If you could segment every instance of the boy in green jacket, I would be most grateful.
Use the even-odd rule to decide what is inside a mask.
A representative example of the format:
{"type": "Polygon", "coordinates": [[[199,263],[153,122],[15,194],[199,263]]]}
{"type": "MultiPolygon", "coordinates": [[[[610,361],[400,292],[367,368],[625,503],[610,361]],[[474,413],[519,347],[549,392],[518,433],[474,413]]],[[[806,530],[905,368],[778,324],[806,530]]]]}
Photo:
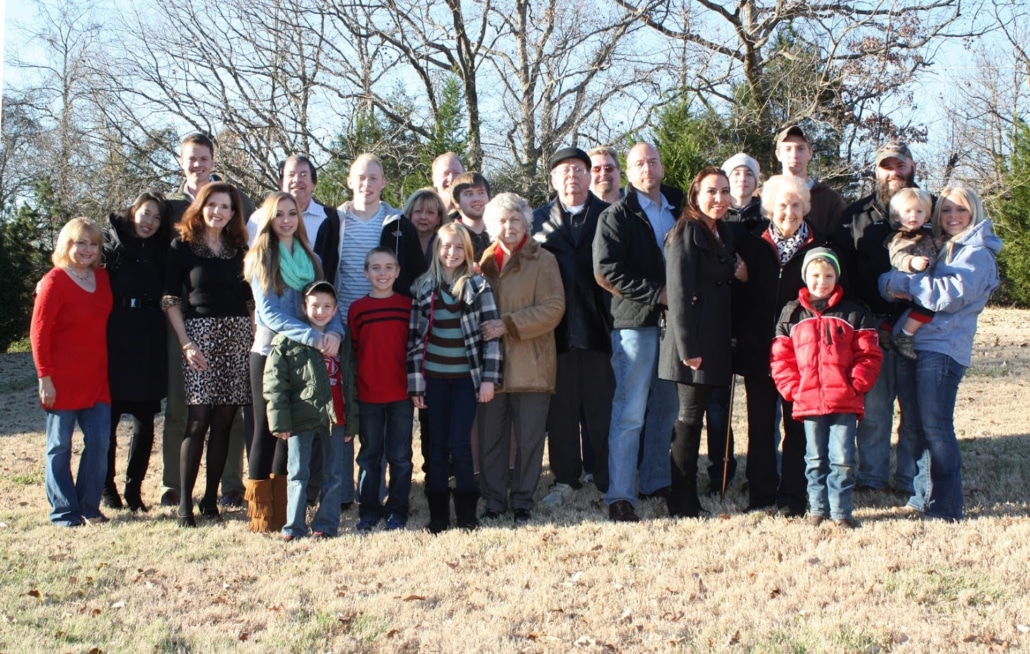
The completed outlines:
{"type": "MultiPolygon", "coordinates": [[[[320,502],[312,523],[312,538],[334,537],[338,534],[343,466],[345,407],[343,380],[340,361],[332,357],[325,357],[315,348],[290,340],[280,334],[275,337],[266,362],[263,379],[263,394],[266,400],[269,430],[277,437],[288,441],[287,521],[282,530],[284,541],[306,536],[308,532],[305,521],[307,484],[309,480],[312,445],[318,435],[323,463],[320,502]]],[[[325,281],[315,281],[303,288],[304,315],[311,326],[321,332],[337,312],[336,292],[332,285],[325,281]]]]}

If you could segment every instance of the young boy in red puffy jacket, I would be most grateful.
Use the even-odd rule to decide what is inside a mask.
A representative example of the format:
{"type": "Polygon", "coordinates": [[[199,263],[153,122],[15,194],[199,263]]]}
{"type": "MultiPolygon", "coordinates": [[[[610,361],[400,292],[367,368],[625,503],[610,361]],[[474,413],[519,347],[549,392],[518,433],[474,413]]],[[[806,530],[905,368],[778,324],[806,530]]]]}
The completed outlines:
{"type": "Polygon", "coordinates": [[[863,416],[865,395],[876,382],[883,357],[870,313],[856,303],[843,299],[843,292],[837,281],[840,275],[840,264],[835,254],[827,248],[813,248],[804,257],[801,273],[807,287],[800,289],[798,300],[788,303],[782,312],[771,352],[771,372],[777,388],[784,399],[793,403],[793,416],[804,423],[807,443],[806,462],[809,502],[809,524],[820,525],[828,516],[840,527],[849,529],[858,526],[852,515],[857,421],[863,416]]]}

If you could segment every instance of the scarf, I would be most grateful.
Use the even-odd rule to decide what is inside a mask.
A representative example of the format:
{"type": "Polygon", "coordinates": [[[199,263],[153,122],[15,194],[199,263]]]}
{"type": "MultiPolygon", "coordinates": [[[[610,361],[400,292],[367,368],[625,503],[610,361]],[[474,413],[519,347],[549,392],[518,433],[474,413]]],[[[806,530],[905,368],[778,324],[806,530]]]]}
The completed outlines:
{"type": "Polygon", "coordinates": [[[781,267],[793,258],[805,242],[809,235],[809,231],[807,223],[803,221],[797,231],[791,237],[784,237],[782,233],[775,224],[770,222],[769,229],[769,233],[772,240],[776,245],[779,255],[781,267]]]}
{"type": "Polygon", "coordinates": [[[279,265],[282,278],[287,286],[299,292],[309,283],[315,280],[314,266],[304,247],[294,247],[292,251],[279,242],[279,265]]]}

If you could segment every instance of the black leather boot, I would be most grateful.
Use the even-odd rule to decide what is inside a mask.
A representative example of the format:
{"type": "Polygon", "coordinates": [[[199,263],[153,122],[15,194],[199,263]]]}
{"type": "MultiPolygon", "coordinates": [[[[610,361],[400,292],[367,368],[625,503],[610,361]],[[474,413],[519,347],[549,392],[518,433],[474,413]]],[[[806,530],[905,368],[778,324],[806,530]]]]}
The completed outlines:
{"type": "Polygon", "coordinates": [[[448,490],[441,492],[427,492],[426,494],[429,508],[430,520],[427,526],[427,530],[434,535],[442,532],[450,528],[450,499],[448,490]]]}
{"type": "Polygon", "coordinates": [[[674,426],[674,433],[670,456],[671,468],[671,485],[667,503],[670,516],[694,518],[700,517],[702,510],[697,493],[697,478],[701,425],[692,426],[678,420],[674,426]]]}
{"type": "Polygon", "coordinates": [[[479,495],[477,491],[467,492],[462,492],[454,491],[454,499],[456,519],[456,527],[466,530],[476,530],[480,525],[476,513],[477,506],[479,495]]]}

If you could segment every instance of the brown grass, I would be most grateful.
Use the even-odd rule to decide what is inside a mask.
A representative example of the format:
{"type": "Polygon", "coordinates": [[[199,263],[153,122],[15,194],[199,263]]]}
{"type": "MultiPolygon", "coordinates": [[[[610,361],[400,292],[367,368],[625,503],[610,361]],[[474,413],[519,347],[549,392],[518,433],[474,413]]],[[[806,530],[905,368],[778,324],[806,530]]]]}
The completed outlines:
{"type": "MultiPolygon", "coordinates": [[[[138,519],[116,511],[109,526],[61,531],[49,526],[42,482],[43,416],[35,404],[32,365],[23,354],[0,357],[0,652],[438,651],[443,652],[559,652],[652,651],[859,652],[1016,651],[1030,642],[1030,410],[1030,326],[1030,312],[990,309],[983,315],[974,363],[960,389],[957,423],[964,457],[968,519],[958,525],[898,519],[889,510],[901,500],[881,493],[856,497],[862,528],[852,533],[741,511],[746,499],[737,485],[723,502],[704,500],[715,518],[672,522],[659,502],[641,502],[642,524],[609,524],[599,495],[592,487],[579,492],[573,505],[555,511],[539,508],[530,526],[516,530],[508,525],[431,537],[418,529],[427,519],[417,467],[411,527],[402,533],[353,535],[354,512],[346,514],[345,535],[333,541],[282,543],[278,538],[248,534],[241,513],[230,514],[226,525],[181,532],[160,510],[138,519]]],[[[144,491],[156,501],[160,456],[156,450],[144,491]]],[[[744,429],[743,398],[737,398],[736,427],[744,429]]],[[[546,473],[538,492],[544,494],[550,478],[546,473]]]]}

